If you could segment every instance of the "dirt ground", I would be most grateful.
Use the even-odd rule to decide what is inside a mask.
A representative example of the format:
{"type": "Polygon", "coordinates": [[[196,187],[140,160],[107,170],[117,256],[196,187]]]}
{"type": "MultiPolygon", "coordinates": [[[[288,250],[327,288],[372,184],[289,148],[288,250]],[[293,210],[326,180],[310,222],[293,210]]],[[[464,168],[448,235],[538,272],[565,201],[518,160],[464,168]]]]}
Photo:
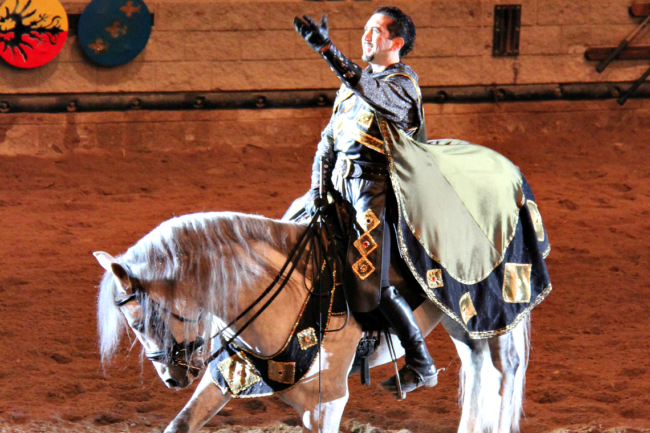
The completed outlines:
{"type": "MultiPolygon", "coordinates": [[[[249,145],[241,148],[223,147],[196,153],[148,153],[112,152],[60,155],[55,158],[0,157],[0,373],[0,432],[130,432],[161,431],[189,399],[193,387],[177,392],[166,389],[147,360],[142,361],[139,344],[124,344],[116,362],[104,371],[100,363],[96,339],[95,302],[97,287],[103,272],[91,252],[101,250],[118,255],[161,222],[173,216],[199,211],[228,210],[280,217],[292,200],[306,190],[314,147],[265,149],[249,145]]],[[[534,136],[495,147],[520,166],[534,190],[553,248],[548,263],[554,290],[533,313],[532,351],[527,377],[523,432],[650,432],[650,347],[648,331],[650,239],[650,143],[603,140],[588,143],[547,140],[534,136]]],[[[457,403],[459,359],[447,334],[440,327],[426,340],[438,366],[447,368],[437,387],[410,395],[404,403],[374,390],[374,384],[391,374],[390,365],[372,371],[373,388],[362,387],[357,376],[350,378],[351,396],[343,418],[343,432],[398,431],[449,433],[456,431],[461,414],[457,403]]],[[[257,400],[232,401],[206,425],[204,432],[280,431],[299,431],[297,415],[276,397],[257,400]]]]}

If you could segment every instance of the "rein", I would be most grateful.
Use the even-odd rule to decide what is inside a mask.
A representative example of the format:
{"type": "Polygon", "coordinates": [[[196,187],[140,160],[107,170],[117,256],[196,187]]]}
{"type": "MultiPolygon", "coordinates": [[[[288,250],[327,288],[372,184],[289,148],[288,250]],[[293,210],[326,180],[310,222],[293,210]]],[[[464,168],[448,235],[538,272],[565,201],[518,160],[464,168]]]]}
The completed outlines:
{"type": "Polygon", "coordinates": [[[234,342],[237,337],[267,308],[286,286],[298,264],[298,258],[301,257],[306,247],[316,236],[315,222],[320,215],[317,213],[312,219],[307,227],[290,253],[285,263],[271,283],[258,298],[254,301],[240,314],[212,337],[211,339],[222,336],[223,332],[232,326],[252,310],[255,306],[259,304],[266,295],[269,294],[278,283],[287,269],[289,269],[285,278],[272,296],[261,307],[234,335],[224,342],[219,349],[204,361],[204,367],[214,360],[225,350],[227,346],[234,342]]]}
{"type": "MultiPolygon", "coordinates": [[[[316,222],[322,215],[322,211],[318,211],[312,219],[289,254],[284,264],[274,279],[258,298],[254,301],[234,319],[210,338],[223,337],[223,333],[244,317],[264,299],[275,288],[276,290],[254,315],[245,322],[229,339],[225,340],[219,349],[204,360],[198,365],[192,365],[187,362],[188,356],[206,343],[199,335],[193,342],[184,341],[178,344],[175,339],[169,351],[162,350],[153,352],[144,352],[147,359],[156,362],[168,361],[173,365],[185,367],[188,371],[197,374],[215,359],[253,322],[258,318],[269,305],[273,302],[286,286],[299,263],[307,245],[313,244],[309,255],[313,255],[312,263],[313,275],[312,282],[317,281],[318,265],[322,258],[319,253],[324,247],[316,248],[317,236],[321,232],[317,226],[316,222]]],[[[141,302],[140,298],[145,292],[137,277],[128,276],[133,282],[133,293],[115,302],[115,306],[121,307],[132,301],[141,302]]],[[[169,310],[163,306],[151,300],[160,310],[183,323],[199,323],[202,314],[196,319],[189,319],[181,316],[169,310]]],[[[333,234],[327,224],[317,224],[323,226],[328,239],[332,239],[334,245],[333,234]]],[[[339,329],[330,331],[334,332],[342,330],[349,321],[349,306],[345,324],[339,329]]],[[[323,296],[312,290],[306,289],[313,295],[323,296]]]]}

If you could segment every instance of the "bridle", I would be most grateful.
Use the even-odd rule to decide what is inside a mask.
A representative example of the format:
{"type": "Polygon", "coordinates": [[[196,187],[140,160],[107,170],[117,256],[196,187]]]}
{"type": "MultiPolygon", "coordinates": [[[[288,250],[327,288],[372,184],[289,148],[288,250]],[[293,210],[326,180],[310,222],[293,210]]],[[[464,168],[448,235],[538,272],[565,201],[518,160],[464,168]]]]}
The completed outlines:
{"type": "MultiPolygon", "coordinates": [[[[190,355],[203,346],[204,342],[203,338],[197,335],[196,340],[189,342],[185,340],[179,343],[167,330],[173,342],[171,346],[166,350],[150,351],[145,350],[145,357],[153,362],[161,362],[166,363],[174,367],[179,367],[183,368],[195,376],[199,374],[204,364],[197,366],[189,363],[190,355]]],[[[139,280],[135,277],[128,275],[132,283],[133,293],[119,300],[114,301],[115,306],[119,308],[131,302],[136,302],[142,305],[142,299],[146,294],[139,280]]],[[[181,316],[171,311],[152,300],[151,301],[160,310],[177,320],[184,323],[198,323],[200,319],[201,315],[196,319],[189,319],[181,316]]]]}
{"type": "MultiPolygon", "coordinates": [[[[274,300],[284,289],[298,265],[300,259],[308,245],[312,245],[311,252],[323,248],[322,241],[319,248],[315,248],[318,238],[315,223],[321,217],[322,209],[312,218],[306,229],[299,238],[289,254],[284,264],[268,287],[245,309],[234,319],[209,339],[220,338],[224,340],[222,345],[197,366],[188,363],[188,356],[205,345],[203,338],[197,335],[196,339],[191,342],[184,341],[179,343],[172,337],[173,343],[168,350],[149,352],[145,350],[145,358],[155,362],[165,362],[172,366],[185,368],[189,372],[196,376],[206,366],[220,355],[274,300]],[[271,292],[269,299],[228,339],[224,339],[224,332],[243,318],[271,292]]],[[[125,265],[132,283],[133,293],[120,300],[115,300],[115,305],[119,308],[130,302],[135,301],[142,304],[141,299],[146,293],[138,278],[133,276],[129,268],[125,265]]],[[[185,318],[176,314],[151,300],[162,311],[181,322],[198,323],[201,315],[195,320],[185,318]]],[[[341,331],[348,323],[350,312],[347,303],[347,295],[345,295],[347,311],[345,323],[340,329],[328,331],[333,332],[341,331]]],[[[326,223],[321,225],[328,233],[329,238],[333,240],[333,235],[326,223]]],[[[321,260],[313,256],[314,269],[317,269],[321,260]]],[[[316,295],[315,291],[309,292],[316,295]]],[[[341,221],[341,215],[337,216],[341,221]]]]}

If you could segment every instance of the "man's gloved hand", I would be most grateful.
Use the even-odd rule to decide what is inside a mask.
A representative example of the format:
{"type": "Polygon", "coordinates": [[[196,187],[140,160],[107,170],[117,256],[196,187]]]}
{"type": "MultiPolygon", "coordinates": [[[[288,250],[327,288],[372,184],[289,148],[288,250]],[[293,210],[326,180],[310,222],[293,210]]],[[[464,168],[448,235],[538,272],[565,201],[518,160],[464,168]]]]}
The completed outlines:
{"type": "Polygon", "coordinates": [[[305,211],[313,218],[321,207],[322,203],[318,189],[311,189],[307,195],[307,199],[305,203],[305,211]]]}
{"type": "Polygon", "coordinates": [[[320,25],[313,21],[311,17],[304,15],[302,19],[298,17],[294,17],[294,25],[296,30],[314,50],[318,53],[327,48],[331,43],[328,33],[327,15],[323,15],[321,19],[320,25]]]}

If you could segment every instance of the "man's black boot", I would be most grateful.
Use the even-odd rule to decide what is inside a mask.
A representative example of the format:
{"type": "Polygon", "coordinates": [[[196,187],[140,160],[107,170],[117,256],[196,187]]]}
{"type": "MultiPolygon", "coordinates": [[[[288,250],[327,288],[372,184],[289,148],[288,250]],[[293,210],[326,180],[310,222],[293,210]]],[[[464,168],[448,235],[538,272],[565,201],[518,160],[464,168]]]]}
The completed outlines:
{"type": "MultiPolygon", "coordinates": [[[[427,349],[422,335],[418,327],[410,307],[394,286],[383,289],[379,309],[396,333],[405,351],[406,364],[399,372],[400,381],[402,392],[409,392],[421,387],[432,387],[436,385],[438,372],[427,349]]],[[[394,376],[380,383],[380,388],[397,395],[398,391],[396,377],[394,376]]]]}

